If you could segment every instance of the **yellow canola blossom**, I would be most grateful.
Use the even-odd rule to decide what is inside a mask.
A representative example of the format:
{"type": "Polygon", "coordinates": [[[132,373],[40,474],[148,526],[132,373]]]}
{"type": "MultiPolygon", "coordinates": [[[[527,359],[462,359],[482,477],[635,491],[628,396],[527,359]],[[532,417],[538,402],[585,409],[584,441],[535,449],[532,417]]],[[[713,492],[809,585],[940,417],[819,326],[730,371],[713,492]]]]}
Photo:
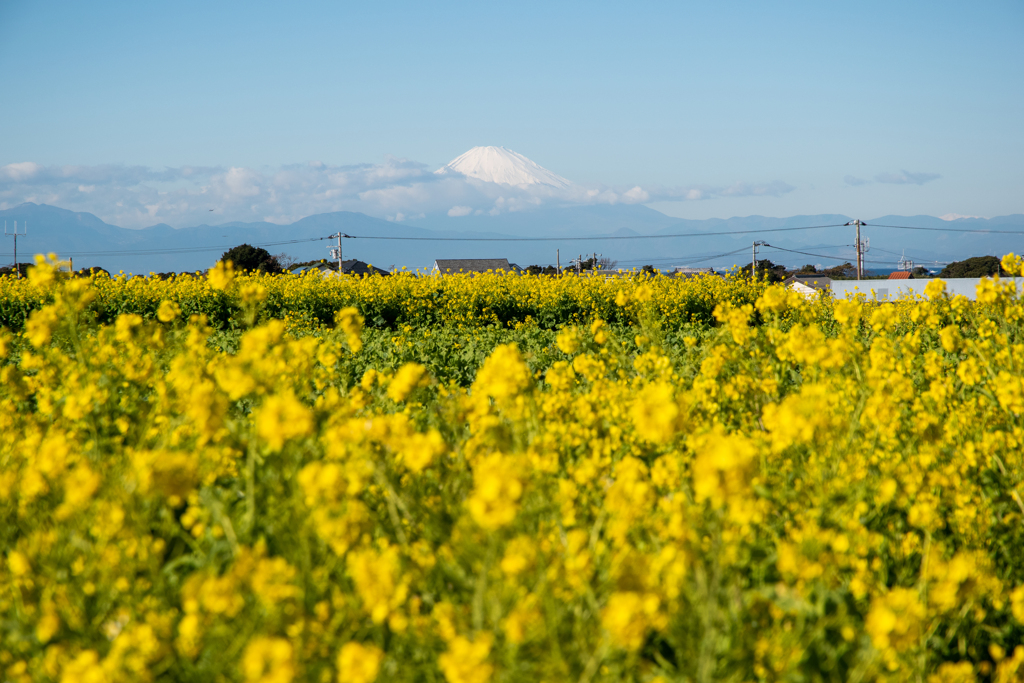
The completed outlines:
{"type": "MultiPolygon", "coordinates": [[[[70,278],[50,258],[41,260],[27,279],[0,278],[0,648],[0,679],[15,681],[331,681],[432,680],[462,683],[497,681],[867,680],[1018,680],[1024,669],[1024,554],[1018,552],[1024,519],[1024,302],[1009,278],[983,281],[976,302],[953,296],[934,280],[923,297],[894,302],[807,300],[781,287],[735,277],[688,280],[623,274],[554,277],[525,275],[344,277],[241,275],[223,263],[204,276],[70,278]]],[[[1024,260],[1008,254],[1005,271],[1021,275],[1024,260]]]]}
{"type": "Polygon", "coordinates": [[[377,678],[384,655],[383,651],[372,645],[366,645],[356,642],[349,642],[342,646],[337,659],[338,675],[337,679],[338,683],[373,683],[377,678]]]}

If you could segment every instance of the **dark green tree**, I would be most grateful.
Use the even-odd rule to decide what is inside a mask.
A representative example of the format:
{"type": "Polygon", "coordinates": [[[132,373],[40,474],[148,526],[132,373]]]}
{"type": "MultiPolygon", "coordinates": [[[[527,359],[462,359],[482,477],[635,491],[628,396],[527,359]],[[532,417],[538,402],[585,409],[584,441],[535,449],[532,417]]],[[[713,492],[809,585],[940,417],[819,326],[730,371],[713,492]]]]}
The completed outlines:
{"type": "Polygon", "coordinates": [[[951,263],[943,268],[937,277],[944,278],[978,278],[997,274],[1006,275],[1001,267],[999,258],[995,256],[971,257],[965,260],[951,263]]]}
{"type": "MultiPolygon", "coordinates": [[[[785,277],[785,266],[781,265],[777,265],[767,259],[757,261],[757,278],[761,279],[765,278],[767,273],[768,282],[772,283],[781,282],[785,277]]],[[[741,268],[741,273],[750,278],[751,269],[749,264],[741,268]]]]}
{"type": "Polygon", "coordinates": [[[280,273],[282,269],[276,257],[270,254],[267,250],[247,244],[243,244],[226,251],[221,257],[221,261],[231,260],[235,269],[254,272],[280,273]]]}
{"type": "Polygon", "coordinates": [[[856,267],[848,262],[843,263],[843,264],[820,270],[817,274],[834,279],[856,279],[856,267]]]}

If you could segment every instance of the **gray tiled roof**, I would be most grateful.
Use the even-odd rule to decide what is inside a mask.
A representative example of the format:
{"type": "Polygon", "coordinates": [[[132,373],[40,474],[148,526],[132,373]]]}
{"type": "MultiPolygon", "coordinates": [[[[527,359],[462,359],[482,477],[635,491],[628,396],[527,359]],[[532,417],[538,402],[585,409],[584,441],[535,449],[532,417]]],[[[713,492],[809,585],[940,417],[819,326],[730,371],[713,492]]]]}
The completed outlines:
{"type": "Polygon", "coordinates": [[[344,274],[369,275],[375,274],[382,275],[390,275],[390,272],[359,260],[346,260],[342,262],[343,270],[344,274]]]}
{"type": "MultiPolygon", "coordinates": [[[[344,274],[362,275],[366,274],[391,275],[388,271],[376,267],[359,260],[352,259],[343,261],[342,265],[344,274]]],[[[292,271],[295,274],[300,274],[309,270],[318,270],[324,273],[332,273],[337,271],[337,262],[332,260],[326,260],[292,271]]]]}
{"type": "Polygon", "coordinates": [[[506,258],[498,259],[437,259],[434,263],[434,268],[442,273],[481,273],[490,270],[498,271],[499,269],[511,272],[512,268],[506,258]]]}
{"type": "Polygon", "coordinates": [[[830,289],[832,280],[828,277],[813,275],[805,276],[792,276],[786,279],[783,284],[789,286],[795,283],[799,283],[805,286],[815,289],[830,289]]]}

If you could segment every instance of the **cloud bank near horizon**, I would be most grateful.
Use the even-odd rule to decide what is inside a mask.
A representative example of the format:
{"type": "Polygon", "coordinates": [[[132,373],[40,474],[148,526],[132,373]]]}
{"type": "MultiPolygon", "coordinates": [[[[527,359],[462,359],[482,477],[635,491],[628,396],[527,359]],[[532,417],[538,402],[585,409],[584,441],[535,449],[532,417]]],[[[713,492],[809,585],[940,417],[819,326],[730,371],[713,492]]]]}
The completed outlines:
{"type": "Polygon", "coordinates": [[[796,189],[781,180],[763,183],[740,182],[729,186],[647,187],[572,186],[566,189],[542,185],[509,186],[486,182],[456,174],[436,174],[425,164],[388,156],[382,163],[336,166],[315,162],[262,169],[189,166],[159,170],[141,166],[113,165],[77,166],[45,166],[28,161],[0,166],[0,210],[26,202],[44,203],[72,210],[90,212],[115,225],[137,229],[164,222],[176,227],[231,221],[289,223],[309,215],[337,211],[355,211],[399,221],[430,214],[446,214],[451,217],[521,211],[544,206],[645,203],[659,201],[700,201],[723,197],[779,197],[796,189]]]}
{"type": "MultiPolygon", "coordinates": [[[[904,170],[894,173],[883,173],[877,174],[874,178],[874,182],[885,184],[908,185],[921,185],[942,178],[940,174],[920,172],[910,172],[904,170]]],[[[844,182],[848,185],[856,187],[867,185],[871,183],[872,181],[850,175],[844,176],[844,182]]]]}

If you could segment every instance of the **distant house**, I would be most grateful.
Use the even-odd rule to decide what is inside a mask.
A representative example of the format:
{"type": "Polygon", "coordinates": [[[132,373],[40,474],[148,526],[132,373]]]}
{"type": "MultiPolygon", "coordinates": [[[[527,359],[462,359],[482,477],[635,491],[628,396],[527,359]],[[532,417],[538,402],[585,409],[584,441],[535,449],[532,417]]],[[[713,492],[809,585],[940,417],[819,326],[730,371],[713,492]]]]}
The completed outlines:
{"type": "MultiPolygon", "coordinates": [[[[392,273],[358,260],[353,259],[342,262],[342,273],[356,275],[379,275],[386,276],[392,273]]],[[[293,270],[292,274],[302,274],[310,270],[316,270],[325,276],[337,273],[337,262],[325,260],[293,270]]]]}
{"type": "Polygon", "coordinates": [[[888,277],[889,280],[914,279],[912,273],[908,271],[893,271],[888,277]]]}
{"type": "Polygon", "coordinates": [[[488,271],[494,271],[503,270],[507,272],[517,271],[522,272],[522,268],[515,264],[510,264],[508,260],[504,258],[498,259],[436,259],[430,272],[444,274],[467,273],[484,273],[488,271]]]}
{"type": "Polygon", "coordinates": [[[709,267],[705,268],[677,267],[674,268],[672,273],[675,277],[683,279],[689,279],[706,275],[716,275],[714,269],[709,267]]]}
{"type": "Polygon", "coordinates": [[[802,277],[794,275],[786,279],[783,283],[786,287],[802,294],[807,298],[812,298],[817,296],[818,292],[823,290],[828,291],[831,289],[831,278],[811,275],[802,277]]]}

